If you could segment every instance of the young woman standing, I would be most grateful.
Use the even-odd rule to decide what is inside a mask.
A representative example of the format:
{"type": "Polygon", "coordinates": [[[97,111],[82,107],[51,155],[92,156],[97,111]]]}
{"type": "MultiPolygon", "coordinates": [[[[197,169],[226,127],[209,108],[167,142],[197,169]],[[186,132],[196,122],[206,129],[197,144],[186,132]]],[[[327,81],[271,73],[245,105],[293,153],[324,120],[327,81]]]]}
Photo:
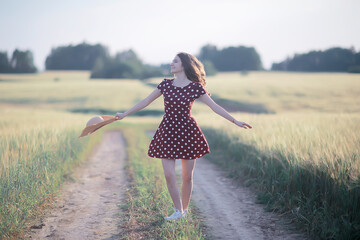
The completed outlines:
{"type": "Polygon", "coordinates": [[[151,94],[124,113],[115,113],[119,120],[144,108],[160,96],[164,97],[165,114],[149,146],[148,155],[155,158],[161,158],[168,189],[174,204],[174,213],[170,216],[164,218],[167,220],[175,220],[186,217],[193,187],[193,176],[196,159],[210,152],[208,144],[205,137],[196,122],[191,116],[191,108],[195,99],[199,99],[206,104],[216,113],[238,126],[246,129],[252,128],[249,124],[239,121],[234,118],[225,110],[211,99],[208,92],[204,88],[206,84],[204,67],[200,61],[195,57],[187,53],[181,52],[176,55],[171,64],[171,73],[175,75],[173,79],[164,79],[151,94]],[[176,180],[175,167],[175,159],[182,159],[182,176],[183,180],[181,198],[176,180]]]}

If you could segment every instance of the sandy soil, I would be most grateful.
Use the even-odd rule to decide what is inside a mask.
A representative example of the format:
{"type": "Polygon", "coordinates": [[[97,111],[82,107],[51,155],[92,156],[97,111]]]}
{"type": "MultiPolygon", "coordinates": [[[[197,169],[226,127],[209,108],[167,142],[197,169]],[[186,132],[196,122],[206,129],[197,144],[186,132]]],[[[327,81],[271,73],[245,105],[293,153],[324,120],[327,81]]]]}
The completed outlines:
{"type": "Polygon", "coordinates": [[[105,132],[104,140],[95,148],[91,157],[74,175],[75,182],[68,182],[63,185],[60,196],[48,211],[43,221],[37,226],[32,227],[29,239],[109,239],[121,239],[121,218],[122,212],[120,206],[124,200],[124,194],[127,187],[127,182],[126,173],[124,169],[126,156],[124,140],[120,131],[105,132]],[[33,228],[38,227],[38,229],[33,228]]]}

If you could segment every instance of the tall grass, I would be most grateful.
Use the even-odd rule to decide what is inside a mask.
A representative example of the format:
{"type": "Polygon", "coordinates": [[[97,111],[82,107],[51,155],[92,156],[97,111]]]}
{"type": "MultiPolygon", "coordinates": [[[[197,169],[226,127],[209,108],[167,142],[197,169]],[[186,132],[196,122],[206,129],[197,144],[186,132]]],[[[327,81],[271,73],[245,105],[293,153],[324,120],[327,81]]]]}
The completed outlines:
{"type": "Polygon", "coordinates": [[[316,239],[360,239],[360,137],[358,133],[360,129],[360,114],[325,114],[315,113],[309,114],[291,113],[266,116],[258,116],[239,114],[238,118],[253,125],[254,129],[250,130],[240,129],[225,120],[212,123],[208,123],[209,114],[205,114],[198,117],[199,121],[208,126],[204,131],[208,139],[212,153],[208,158],[229,171],[230,176],[239,178],[247,184],[253,184],[259,192],[259,199],[268,204],[270,209],[291,214],[294,220],[300,224],[316,239]]]}
{"type": "Polygon", "coordinates": [[[0,234],[1,238],[11,238],[19,234],[28,227],[28,221],[34,217],[39,211],[56,193],[60,185],[77,164],[84,160],[87,153],[91,150],[91,146],[96,142],[96,137],[89,143],[88,139],[78,140],[79,131],[83,126],[82,117],[70,116],[70,114],[59,113],[50,111],[36,111],[36,113],[28,109],[0,109],[0,115],[3,117],[0,120],[0,165],[0,234]]]}

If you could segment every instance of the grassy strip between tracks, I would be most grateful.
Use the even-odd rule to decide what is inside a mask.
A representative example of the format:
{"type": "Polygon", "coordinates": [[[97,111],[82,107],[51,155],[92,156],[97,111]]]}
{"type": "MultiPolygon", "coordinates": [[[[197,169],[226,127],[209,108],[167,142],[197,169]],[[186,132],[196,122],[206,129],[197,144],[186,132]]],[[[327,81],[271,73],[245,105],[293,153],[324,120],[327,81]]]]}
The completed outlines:
{"type": "Polygon", "coordinates": [[[242,182],[256,188],[260,201],[267,204],[268,208],[288,215],[300,226],[310,233],[313,239],[334,239],[341,240],[360,239],[360,179],[348,180],[345,163],[355,161],[356,155],[353,159],[334,159],[338,165],[337,171],[344,171],[335,178],[333,173],[325,166],[317,166],[310,164],[305,164],[298,156],[284,156],[283,152],[262,153],[253,146],[244,144],[236,140],[234,136],[223,131],[209,128],[203,129],[213,153],[206,158],[228,171],[230,177],[238,178],[242,182]]]}
{"type": "Polygon", "coordinates": [[[193,213],[186,219],[175,222],[168,222],[163,219],[173,213],[173,204],[169,193],[168,192],[166,182],[163,173],[162,165],[160,159],[154,159],[147,156],[147,149],[150,141],[150,137],[145,130],[149,129],[153,130],[156,126],[146,125],[128,125],[122,128],[127,144],[128,163],[127,168],[130,181],[130,187],[127,192],[127,203],[121,207],[125,210],[125,234],[124,238],[131,239],[206,239],[205,235],[203,232],[204,226],[199,218],[196,217],[197,208],[191,202],[189,207],[193,213]]]}

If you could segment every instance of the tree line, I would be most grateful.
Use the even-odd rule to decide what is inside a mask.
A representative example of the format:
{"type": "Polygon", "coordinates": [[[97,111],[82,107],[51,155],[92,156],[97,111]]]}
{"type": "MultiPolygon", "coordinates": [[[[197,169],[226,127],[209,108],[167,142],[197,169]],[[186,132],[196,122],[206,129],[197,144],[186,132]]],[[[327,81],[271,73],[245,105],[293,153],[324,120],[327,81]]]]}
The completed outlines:
{"type": "MultiPolygon", "coordinates": [[[[132,49],[127,50],[117,53],[113,56],[110,55],[107,47],[101,44],[97,44],[93,45],[85,43],[81,43],[76,45],[60,46],[52,49],[45,62],[45,66],[46,70],[87,70],[91,71],[91,78],[126,78],[143,79],[153,77],[171,76],[170,69],[170,64],[152,65],[144,63],[132,49]]],[[[302,54],[295,54],[292,58],[288,57],[284,61],[272,64],[271,70],[278,71],[337,72],[360,72],[360,52],[356,52],[353,48],[348,49],[342,48],[331,48],[324,51],[312,51],[302,54]]],[[[208,44],[201,47],[197,57],[203,62],[207,75],[213,75],[220,71],[255,71],[264,70],[260,56],[254,47],[239,46],[235,47],[233,46],[220,49],[214,45],[208,44]]],[[[17,49],[13,52],[11,59],[9,59],[6,52],[0,52],[0,73],[32,73],[38,71],[34,65],[31,51],[21,51],[17,49]]]]}
{"type": "Polygon", "coordinates": [[[37,68],[34,65],[33,55],[31,51],[27,50],[28,51],[21,51],[17,49],[13,51],[13,53],[11,59],[8,58],[7,52],[0,52],[0,73],[33,73],[37,72],[37,68]]]}
{"type": "MultiPolygon", "coordinates": [[[[157,66],[143,63],[136,53],[131,49],[117,53],[113,56],[110,56],[106,47],[99,44],[93,45],[84,43],[74,46],[71,45],[54,48],[46,59],[46,70],[60,70],[58,69],[68,70],[76,69],[81,70],[91,70],[91,78],[129,78],[142,79],[161,76],[170,76],[170,64],[164,64],[157,66]]],[[[207,45],[203,48],[198,57],[204,64],[207,75],[214,75],[217,71],[256,70],[262,69],[260,57],[252,47],[250,53],[258,58],[252,62],[260,63],[256,66],[252,66],[250,61],[235,61],[235,59],[248,59],[253,57],[247,53],[248,48],[243,47],[233,48],[235,47],[219,50],[214,46],[207,45]],[[231,61],[236,63],[231,63],[230,68],[222,67],[231,61]],[[217,59],[226,58],[225,64],[217,59]]]]}
{"type": "Polygon", "coordinates": [[[204,46],[200,49],[200,53],[198,57],[201,61],[210,63],[214,68],[219,71],[252,71],[263,70],[262,62],[260,57],[255,48],[251,47],[240,46],[236,47],[230,47],[219,49],[214,45],[209,44],[204,46]]]}
{"type": "Polygon", "coordinates": [[[74,45],[62,46],[52,49],[50,54],[47,57],[45,63],[46,70],[91,70],[91,78],[118,78],[143,79],[155,76],[160,76],[164,75],[163,70],[160,66],[155,66],[143,63],[142,61],[132,49],[116,53],[113,57],[110,55],[107,47],[100,44],[92,45],[85,43],[80,43],[82,44],[74,45]]]}
{"type": "Polygon", "coordinates": [[[336,47],[335,48],[331,48],[324,51],[311,51],[307,53],[301,54],[295,54],[292,58],[288,57],[288,58],[281,62],[272,64],[271,70],[282,71],[290,71],[313,72],[343,72],[360,73],[360,52],[356,52],[353,48],[348,49],[336,47]]]}
{"type": "MultiPolygon", "coordinates": [[[[62,69],[67,70],[72,69],[91,70],[91,78],[131,78],[142,79],[161,76],[170,76],[170,64],[163,64],[159,66],[144,64],[135,52],[131,49],[117,53],[113,56],[109,55],[106,47],[98,44],[94,46],[85,43],[74,46],[64,46],[53,49],[46,60],[46,70],[62,69]],[[86,59],[86,65],[84,60],[80,59],[86,59]],[[73,59],[72,61],[66,59],[73,59]],[[65,60],[67,65],[65,66],[65,60]]],[[[260,56],[253,47],[243,47],[243,46],[220,49],[213,45],[206,45],[200,49],[200,53],[197,57],[203,62],[205,70],[208,76],[214,75],[219,71],[232,71],[255,70],[263,70],[260,56]]]]}
{"type": "MultiPolygon", "coordinates": [[[[100,44],[93,45],[85,43],[75,45],[61,46],[52,49],[50,53],[46,58],[45,65],[46,70],[91,70],[91,78],[126,78],[143,79],[152,77],[167,76],[171,76],[170,69],[170,64],[162,64],[158,66],[144,63],[132,49],[127,50],[117,53],[113,56],[110,55],[107,47],[100,44]]],[[[205,45],[201,50],[197,57],[203,62],[205,70],[208,76],[214,75],[219,71],[232,71],[255,70],[263,70],[260,57],[254,48],[243,47],[243,46],[220,49],[213,45],[205,45]]],[[[1,69],[7,69],[10,63],[4,63],[0,62],[0,72],[15,72],[1,69]]],[[[33,57],[25,59],[28,64],[33,66],[33,57]]],[[[26,52],[32,56],[31,51],[26,52]]],[[[4,53],[4,58],[6,58],[6,53],[4,53]]]]}

